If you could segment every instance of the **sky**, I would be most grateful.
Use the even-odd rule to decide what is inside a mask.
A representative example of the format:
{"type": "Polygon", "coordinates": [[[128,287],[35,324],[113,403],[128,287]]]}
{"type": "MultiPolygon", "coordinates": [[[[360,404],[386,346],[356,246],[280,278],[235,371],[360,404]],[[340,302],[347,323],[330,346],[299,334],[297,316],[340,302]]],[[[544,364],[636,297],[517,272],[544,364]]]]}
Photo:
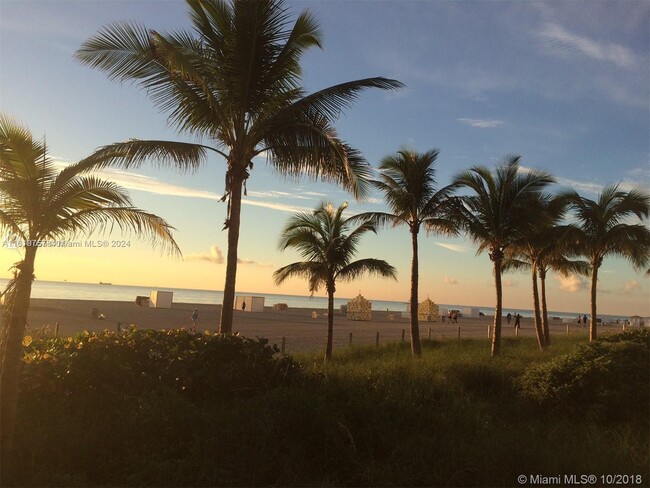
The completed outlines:
{"type": "MultiPolygon", "coordinates": [[[[476,164],[492,168],[509,155],[522,155],[522,166],[550,171],[560,183],[593,200],[605,185],[616,183],[626,190],[635,186],[650,187],[650,4],[646,1],[511,2],[507,1],[327,1],[287,1],[293,18],[308,8],[321,24],[324,48],[309,50],[302,59],[304,87],[310,92],[353,79],[382,76],[402,81],[407,87],[395,92],[368,91],[335,122],[340,137],[361,151],[372,166],[404,146],[421,152],[438,147],[437,186],[449,184],[455,174],[476,164]]],[[[46,137],[49,152],[62,166],[83,158],[102,145],[131,138],[192,140],[176,133],[138,85],[113,83],[101,72],[81,65],[72,54],[102,26],[126,19],[163,32],[191,28],[186,5],[181,1],[139,0],[65,1],[0,0],[0,110],[27,125],[37,139],[46,137]]],[[[126,241],[126,248],[39,249],[36,265],[36,279],[45,280],[223,290],[227,234],[221,230],[227,206],[218,201],[224,189],[224,161],[212,155],[205,166],[190,175],[148,164],[136,170],[106,169],[101,175],[127,188],[136,206],[164,217],[173,227],[184,258],[173,258],[130,235],[91,236],[126,241]]],[[[288,180],[277,176],[261,157],[252,172],[243,206],[237,281],[238,291],[308,295],[307,283],[296,279],[276,288],[271,277],[275,269],[300,259],[294,252],[277,250],[282,227],[294,211],[310,211],[322,201],[349,202],[350,213],[387,210],[379,193],[362,203],[334,185],[306,180],[288,180]]],[[[494,306],[495,298],[491,263],[487,255],[476,255],[476,246],[464,236],[450,238],[422,233],[420,239],[420,297],[446,304],[494,306]]],[[[337,285],[337,297],[352,297],[361,292],[368,299],[408,301],[410,281],[410,237],[406,227],[385,229],[362,240],[358,256],[385,259],[398,269],[398,282],[370,277],[337,285]]],[[[600,270],[598,312],[615,315],[650,315],[650,280],[621,259],[609,257],[600,270]]],[[[552,275],[548,280],[549,309],[557,311],[589,312],[588,279],[552,275]]],[[[504,307],[532,309],[530,276],[525,272],[504,275],[504,307]]],[[[9,278],[11,265],[21,258],[17,252],[0,247],[0,278],[9,278]]]]}

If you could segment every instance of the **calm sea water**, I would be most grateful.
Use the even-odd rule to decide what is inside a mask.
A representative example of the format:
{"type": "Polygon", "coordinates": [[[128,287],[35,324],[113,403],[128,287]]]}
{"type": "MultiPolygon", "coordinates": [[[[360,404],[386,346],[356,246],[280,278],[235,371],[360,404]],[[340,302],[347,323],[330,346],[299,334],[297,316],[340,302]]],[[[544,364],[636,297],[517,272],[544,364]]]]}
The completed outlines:
{"type": "MultiPolygon", "coordinates": [[[[83,300],[134,301],[136,296],[148,296],[152,290],[173,291],[173,302],[188,303],[213,304],[221,304],[223,300],[223,293],[218,291],[172,288],[155,288],[144,286],[110,285],[66,282],[34,281],[32,292],[32,298],[83,300]]],[[[265,306],[271,306],[278,303],[284,303],[293,308],[305,308],[324,309],[328,306],[326,297],[313,297],[240,291],[236,294],[251,296],[265,296],[265,306]]],[[[373,310],[388,310],[398,312],[406,312],[406,302],[374,300],[370,297],[365,297],[373,303],[373,310]]],[[[564,318],[574,318],[589,311],[577,311],[573,313],[549,311],[549,316],[564,318]]],[[[532,311],[524,309],[512,309],[504,308],[504,315],[508,313],[514,314],[519,313],[525,317],[532,317],[532,311]]],[[[464,306],[475,306],[467,304],[438,304],[443,308],[460,309],[464,306]]],[[[348,302],[350,297],[335,298],[335,309],[348,302]]],[[[478,307],[481,312],[491,317],[494,313],[494,307],[478,307]]],[[[624,317],[602,315],[603,320],[613,320],[624,317]]],[[[7,283],[7,279],[0,279],[0,288],[4,289],[7,283]]]]}

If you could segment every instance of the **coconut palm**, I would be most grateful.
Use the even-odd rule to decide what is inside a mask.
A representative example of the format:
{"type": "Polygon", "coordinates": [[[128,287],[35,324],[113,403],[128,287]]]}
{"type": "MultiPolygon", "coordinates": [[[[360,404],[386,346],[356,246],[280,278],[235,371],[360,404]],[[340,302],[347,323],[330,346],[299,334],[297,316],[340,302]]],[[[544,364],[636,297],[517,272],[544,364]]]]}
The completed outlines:
{"type": "Polygon", "coordinates": [[[548,251],[549,247],[553,245],[553,237],[557,226],[565,211],[566,203],[563,199],[539,192],[528,207],[531,214],[539,215],[538,225],[528,227],[527,231],[522,235],[520,239],[512,243],[506,254],[507,257],[503,264],[503,271],[526,269],[531,272],[532,285],[534,325],[539,348],[543,351],[550,343],[550,338],[546,337],[549,332],[544,330],[538,283],[539,264],[548,251]]]}
{"type": "Polygon", "coordinates": [[[598,272],[604,258],[609,255],[619,256],[627,260],[637,269],[645,268],[650,261],[650,231],[643,223],[634,224],[626,223],[627,219],[635,217],[639,219],[647,218],[650,212],[650,195],[639,188],[626,192],[619,190],[617,185],[611,185],[604,188],[596,200],[591,200],[581,196],[574,191],[565,192],[564,195],[568,200],[578,222],[572,234],[575,252],[587,258],[591,268],[591,285],[590,294],[591,304],[590,341],[597,340],[597,290],[598,272]]]}
{"type": "Polygon", "coordinates": [[[530,230],[542,224],[546,217],[530,210],[542,190],[556,180],[549,174],[538,170],[520,171],[520,157],[510,157],[493,172],[485,167],[476,166],[457,175],[451,185],[460,190],[469,190],[470,194],[458,197],[458,218],[468,234],[478,245],[477,254],[487,251],[493,264],[496,293],[496,305],[491,350],[492,357],[499,354],[502,319],[502,269],[506,250],[514,243],[522,240],[530,230]]]}
{"type": "Polygon", "coordinates": [[[132,231],[135,235],[150,238],[153,243],[160,243],[172,253],[181,254],[170,232],[172,228],[162,218],[134,207],[127,193],[116,184],[88,174],[97,162],[87,158],[60,171],[48,155],[45,144],[34,140],[29,130],[5,115],[0,114],[0,237],[7,239],[23,251],[22,259],[15,264],[15,273],[6,290],[0,353],[1,367],[0,385],[1,419],[0,425],[3,474],[8,475],[13,437],[22,350],[22,343],[28,312],[37,251],[44,242],[63,242],[79,236],[116,227],[123,231],[132,231]]]}
{"type": "Polygon", "coordinates": [[[111,162],[127,167],[137,166],[148,159],[190,170],[204,162],[209,150],[226,160],[224,199],[227,203],[225,226],[228,232],[228,249],[220,332],[229,334],[232,329],[242,197],[256,157],[262,155],[281,174],[291,177],[302,175],[340,183],[357,197],[363,196],[369,187],[364,182],[369,173],[369,167],[361,155],[338,137],[331,122],[367,88],[394,89],[402,86],[400,82],[379,77],[347,82],[307,95],[301,85],[300,57],[308,48],[321,46],[321,35],[317,22],[309,12],[301,13],[293,25],[289,26],[289,16],[283,0],[234,0],[230,3],[220,0],[187,0],[193,30],[164,34],[137,24],[121,22],[104,27],[93,37],[86,41],[76,55],[82,63],[105,71],[112,80],[137,82],[162,111],[169,113],[168,122],[180,131],[210,141],[207,145],[177,142],[132,140],[99,148],[99,153],[105,156],[116,150],[121,154],[111,162]]]}
{"type": "Polygon", "coordinates": [[[283,250],[295,248],[305,260],[287,265],[273,272],[275,283],[279,285],[290,277],[300,277],[308,280],[311,295],[324,286],[328,296],[328,331],[325,361],[330,361],[332,354],[334,297],[337,281],[352,281],[365,273],[396,279],[396,269],[383,260],[369,258],[352,261],[360,239],[366,232],[376,232],[375,225],[370,219],[344,218],[343,211],[348,207],[346,202],[335,210],[331,204],[322,204],[311,213],[298,213],[291,217],[283,229],[279,247],[283,250]]]}
{"type": "Polygon", "coordinates": [[[587,276],[589,273],[589,265],[586,261],[573,259],[569,259],[568,252],[569,246],[566,226],[557,226],[549,229],[541,235],[538,244],[540,251],[537,257],[537,270],[540,282],[540,295],[542,316],[543,332],[547,347],[551,345],[546,294],[546,279],[548,272],[552,270],[566,277],[571,274],[577,274],[587,276]]]}
{"type": "Polygon", "coordinates": [[[418,316],[418,284],[419,280],[418,235],[422,227],[431,232],[454,234],[457,226],[455,221],[450,215],[451,188],[447,187],[436,190],[435,163],[439,152],[436,148],[420,154],[407,149],[401,149],[396,154],[385,157],[380,164],[380,180],[372,182],[382,193],[392,213],[376,212],[360,214],[361,219],[371,218],[380,225],[407,225],[411,234],[412,254],[410,301],[411,349],[414,356],[421,357],[421,349],[418,316]]]}

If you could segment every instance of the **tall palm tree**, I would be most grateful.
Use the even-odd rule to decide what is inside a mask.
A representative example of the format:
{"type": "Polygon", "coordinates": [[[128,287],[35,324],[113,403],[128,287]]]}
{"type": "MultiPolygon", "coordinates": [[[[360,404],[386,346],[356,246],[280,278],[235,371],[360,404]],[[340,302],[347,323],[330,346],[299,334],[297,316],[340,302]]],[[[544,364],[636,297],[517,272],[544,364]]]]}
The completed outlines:
{"type": "Polygon", "coordinates": [[[49,241],[64,241],[116,226],[123,231],[132,231],[138,236],[151,238],[153,243],[159,242],[171,252],[181,255],[171,233],[172,227],[162,218],[134,207],[127,193],[117,184],[86,174],[95,168],[96,161],[86,159],[59,171],[47,153],[45,144],[34,140],[29,130],[5,115],[0,114],[0,237],[8,238],[23,249],[24,255],[15,266],[15,277],[10,282],[6,291],[0,351],[1,368],[0,377],[0,431],[2,454],[2,473],[9,476],[10,456],[12,448],[23,340],[29,306],[36,256],[40,244],[49,241]]]}
{"type": "Polygon", "coordinates": [[[136,81],[162,111],[169,113],[168,122],[182,132],[208,140],[208,145],[163,141],[132,140],[99,148],[99,154],[107,155],[117,149],[122,156],[114,158],[113,163],[127,167],[136,166],[148,159],[186,169],[195,168],[205,160],[208,150],[218,154],[226,160],[225,189],[223,200],[227,200],[227,214],[224,227],[228,232],[228,249],[220,332],[229,334],[232,329],[242,197],[256,156],[265,155],[268,162],[281,174],[292,177],[303,175],[339,183],[359,198],[366,193],[369,167],[359,152],[339,138],[331,122],[367,88],[394,89],[402,86],[400,82],[379,77],[347,82],[307,95],[301,85],[300,57],[308,48],[321,46],[321,35],[317,22],[309,12],[300,13],[293,26],[289,25],[289,14],[282,0],[187,0],[193,30],[164,34],[139,25],[121,22],[103,28],[77,51],[76,56],[83,63],[106,72],[111,79],[136,81]]]}
{"type": "Polygon", "coordinates": [[[545,217],[529,210],[538,198],[539,193],[556,180],[550,174],[537,170],[520,171],[520,157],[516,156],[510,158],[496,168],[494,174],[486,167],[476,166],[457,175],[451,185],[460,190],[468,190],[471,194],[458,196],[458,218],[468,234],[478,245],[477,255],[487,250],[493,264],[496,293],[496,305],[491,350],[492,357],[499,354],[502,319],[502,269],[506,250],[515,242],[519,241],[533,228],[541,224],[545,217]]]}
{"type": "Polygon", "coordinates": [[[419,280],[418,235],[423,226],[427,231],[453,235],[457,228],[456,222],[450,215],[450,196],[452,189],[448,187],[436,190],[435,163],[439,152],[436,148],[420,154],[409,149],[401,149],[396,154],[385,157],[380,164],[380,180],[372,182],[383,194],[392,213],[378,212],[359,214],[360,219],[371,218],[380,225],[407,225],[411,234],[412,255],[410,301],[411,347],[413,356],[421,357],[421,348],[418,315],[418,288],[419,280]]]}
{"type": "Polygon", "coordinates": [[[369,258],[352,261],[357,251],[358,242],[364,233],[376,231],[374,223],[370,219],[344,218],[342,213],[347,207],[346,203],[336,209],[330,204],[322,204],[311,213],[299,213],[290,218],[283,230],[279,248],[283,250],[294,247],[305,260],[287,265],[275,271],[274,280],[279,285],[290,277],[300,277],[308,280],[310,294],[317,291],[324,286],[328,296],[328,331],[325,361],[330,361],[332,354],[334,298],[337,281],[351,281],[366,273],[396,279],[396,269],[383,260],[369,258]]]}
{"type": "Polygon", "coordinates": [[[587,276],[589,273],[589,265],[586,261],[573,259],[569,258],[568,253],[569,245],[567,232],[568,226],[558,226],[550,228],[541,234],[538,241],[539,253],[536,260],[537,266],[537,271],[540,281],[540,294],[542,313],[543,334],[546,342],[546,347],[551,345],[546,294],[546,280],[548,272],[552,270],[566,277],[571,274],[577,274],[587,276]]]}
{"type": "Polygon", "coordinates": [[[581,196],[574,191],[565,192],[564,195],[568,200],[578,222],[572,235],[575,246],[574,251],[588,259],[591,269],[591,285],[590,294],[591,304],[590,341],[597,340],[597,290],[598,272],[604,258],[609,255],[615,255],[625,258],[637,269],[645,268],[650,261],[650,232],[644,224],[628,224],[625,220],[635,217],[639,219],[647,218],[650,212],[650,195],[639,188],[626,192],[619,190],[617,185],[611,185],[604,188],[596,200],[591,200],[581,196]]]}
{"type": "Polygon", "coordinates": [[[531,214],[538,216],[538,221],[536,225],[528,227],[526,232],[522,233],[520,239],[512,243],[506,254],[506,259],[503,264],[503,271],[523,269],[529,270],[531,274],[534,318],[534,325],[539,348],[543,351],[550,343],[549,331],[544,328],[538,283],[538,277],[540,270],[539,266],[555,241],[554,239],[558,233],[554,231],[565,212],[566,203],[562,198],[539,192],[528,207],[531,214]]]}

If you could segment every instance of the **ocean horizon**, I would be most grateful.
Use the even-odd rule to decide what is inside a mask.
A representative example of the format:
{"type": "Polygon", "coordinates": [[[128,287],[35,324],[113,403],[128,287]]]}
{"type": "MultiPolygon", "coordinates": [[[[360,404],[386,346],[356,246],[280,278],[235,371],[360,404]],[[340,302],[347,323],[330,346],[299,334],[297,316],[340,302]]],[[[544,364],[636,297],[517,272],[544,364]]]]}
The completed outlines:
{"type": "MultiPolygon", "coordinates": [[[[78,300],[121,301],[133,302],[137,296],[149,296],[151,291],[173,291],[173,301],[177,303],[221,304],[223,300],[223,291],[177,288],[111,284],[44,281],[34,281],[32,289],[32,298],[78,300]]],[[[265,306],[272,306],[278,303],[284,303],[293,308],[304,308],[327,309],[327,298],[320,296],[307,296],[280,294],[252,291],[238,291],[235,295],[260,296],[265,298],[265,306]]],[[[395,312],[406,312],[407,301],[374,300],[371,296],[364,297],[372,302],[373,310],[389,310],[395,312]]],[[[465,307],[477,308],[487,316],[494,316],[494,307],[469,304],[449,304],[437,303],[441,308],[454,309],[461,309],[465,307]]],[[[575,318],[579,315],[589,314],[588,310],[571,312],[549,311],[549,317],[568,318],[575,318]]],[[[503,315],[520,313],[524,317],[533,317],[532,309],[503,308],[503,315]]],[[[606,321],[629,318],[627,316],[602,314],[598,316],[606,321]]],[[[354,297],[335,297],[335,309],[345,304],[354,297]]],[[[0,286],[2,290],[7,286],[8,279],[0,279],[0,286]]]]}

